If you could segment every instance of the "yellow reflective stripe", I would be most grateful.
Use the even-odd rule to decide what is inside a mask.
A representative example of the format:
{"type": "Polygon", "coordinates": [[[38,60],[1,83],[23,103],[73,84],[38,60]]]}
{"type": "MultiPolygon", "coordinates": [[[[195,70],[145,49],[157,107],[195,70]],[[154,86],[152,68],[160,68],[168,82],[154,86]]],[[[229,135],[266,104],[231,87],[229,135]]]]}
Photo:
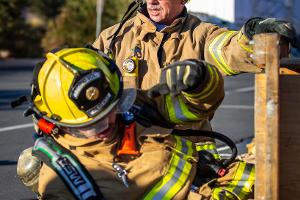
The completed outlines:
{"type": "Polygon", "coordinates": [[[166,70],[166,82],[169,88],[171,88],[171,83],[172,79],[171,74],[171,70],[166,70]]]}
{"type": "Polygon", "coordinates": [[[239,166],[238,167],[235,175],[233,179],[227,186],[221,187],[219,189],[215,188],[214,193],[219,193],[220,191],[227,196],[227,194],[235,195],[237,199],[241,200],[246,199],[251,192],[251,187],[253,186],[255,179],[255,169],[254,165],[245,163],[246,162],[239,162],[239,166]]]}
{"type": "Polygon", "coordinates": [[[212,151],[214,150],[202,150],[208,152],[216,159],[221,159],[220,155],[218,153],[214,152],[212,151]]]}
{"type": "Polygon", "coordinates": [[[212,195],[212,199],[215,200],[227,200],[240,199],[235,195],[233,194],[228,191],[227,191],[222,188],[217,188],[213,189],[212,195]]]}
{"type": "MultiPolygon", "coordinates": [[[[161,190],[166,183],[170,181],[174,174],[176,170],[176,166],[177,166],[180,160],[180,157],[173,153],[170,161],[170,165],[167,173],[152,189],[144,198],[146,200],[154,199],[155,195],[161,190]]],[[[176,140],[176,146],[175,148],[180,151],[181,151],[182,143],[181,145],[181,140],[178,140],[177,136],[176,138],[175,136],[176,140]]]]}
{"type": "Polygon", "coordinates": [[[215,159],[221,159],[221,158],[218,152],[215,144],[213,143],[209,144],[196,144],[196,149],[198,152],[202,151],[206,151],[212,154],[215,159]]]}
{"type": "Polygon", "coordinates": [[[165,98],[167,111],[168,111],[170,121],[174,123],[181,123],[195,121],[197,121],[202,118],[190,111],[184,101],[182,96],[171,97],[170,95],[166,95],[165,98]]]}
{"type": "Polygon", "coordinates": [[[165,185],[170,181],[174,174],[176,170],[176,166],[177,166],[180,160],[180,157],[176,156],[178,155],[173,154],[171,159],[170,168],[166,175],[165,175],[161,181],[154,186],[154,187],[147,195],[144,199],[147,200],[157,199],[155,197],[163,187],[165,185]]]}
{"type": "Polygon", "coordinates": [[[211,144],[197,144],[196,149],[197,151],[206,150],[216,150],[216,145],[213,143],[209,143],[211,144]]]}
{"type": "Polygon", "coordinates": [[[184,101],[183,102],[182,96],[178,96],[179,106],[180,104],[180,109],[182,113],[185,117],[187,122],[188,121],[196,121],[200,119],[201,118],[197,116],[197,115],[190,111],[189,110],[187,106],[184,101]]]}
{"type": "Polygon", "coordinates": [[[166,95],[165,98],[166,106],[168,115],[171,122],[180,124],[181,122],[182,124],[182,121],[178,119],[177,119],[175,111],[175,107],[173,105],[172,101],[172,97],[170,95],[166,95]]]}
{"type": "Polygon", "coordinates": [[[216,69],[217,68],[212,67],[208,65],[208,69],[210,77],[210,79],[207,85],[204,90],[197,94],[191,94],[184,92],[183,93],[183,94],[187,99],[192,101],[195,100],[202,100],[208,97],[213,93],[214,93],[219,84],[219,75],[216,69]]]}
{"type": "Polygon", "coordinates": [[[237,187],[240,187],[240,182],[242,181],[242,177],[244,173],[246,167],[246,163],[244,162],[240,162],[236,174],[234,178],[230,183],[229,185],[225,187],[226,189],[227,190],[233,192],[237,195],[238,195],[239,199],[242,199],[240,195],[233,191],[239,188],[237,187]]]}
{"type": "MultiPolygon", "coordinates": [[[[166,174],[152,189],[144,198],[144,199],[149,200],[159,200],[163,199],[167,200],[168,199],[172,199],[177,193],[184,185],[189,176],[192,166],[192,164],[179,156],[175,153],[173,153],[170,161],[170,165],[167,173],[166,174]]],[[[191,142],[184,139],[180,137],[175,137],[176,141],[176,147],[175,145],[176,150],[188,156],[192,156],[193,154],[193,146],[191,142]]]]}
{"type": "Polygon", "coordinates": [[[238,170],[236,177],[234,178],[235,180],[234,182],[233,180],[229,186],[226,186],[226,189],[230,191],[240,197],[240,199],[245,199],[249,193],[251,188],[249,188],[249,191],[245,186],[245,184],[249,187],[249,185],[253,185],[254,183],[254,181],[252,177],[250,177],[250,176],[253,170],[255,170],[253,165],[249,164],[247,164],[244,162],[240,162],[240,165],[237,170],[238,170]],[[250,178],[250,181],[249,179],[250,178]]]}
{"type": "MultiPolygon", "coordinates": [[[[186,160],[182,162],[184,162],[184,166],[182,170],[182,172],[179,178],[179,181],[181,182],[178,182],[172,186],[164,197],[163,199],[172,199],[178,191],[182,188],[186,181],[189,176],[189,174],[192,168],[192,164],[186,160]]],[[[188,156],[192,156],[193,152],[193,150],[192,143],[190,142],[185,144],[188,146],[188,152],[186,153],[188,156]]]]}
{"type": "Polygon", "coordinates": [[[244,44],[245,43],[249,42],[249,40],[242,32],[241,30],[238,35],[238,41],[237,39],[239,46],[240,44],[241,48],[250,53],[253,53],[253,48],[251,48],[251,47],[244,44]]]}
{"type": "Polygon", "coordinates": [[[252,190],[252,186],[254,185],[255,179],[255,166],[253,165],[248,179],[249,180],[245,181],[243,189],[243,191],[247,192],[251,192],[252,190]]]}
{"type": "Polygon", "coordinates": [[[215,200],[221,200],[221,197],[220,199],[219,194],[221,194],[222,190],[221,188],[217,188],[213,189],[212,195],[212,199],[215,200]]]}
{"type": "Polygon", "coordinates": [[[225,74],[230,75],[238,74],[239,73],[231,69],[225,61],[224,57],[222,55],[222,49],[225,43],[232,35],[236,33],[236,31],[228,31],[223,33],[222,33],[216,37],[210,45],[209,47],[209,51],[214,60],[221,69],[221,70],[225,72],[225,74]]]}

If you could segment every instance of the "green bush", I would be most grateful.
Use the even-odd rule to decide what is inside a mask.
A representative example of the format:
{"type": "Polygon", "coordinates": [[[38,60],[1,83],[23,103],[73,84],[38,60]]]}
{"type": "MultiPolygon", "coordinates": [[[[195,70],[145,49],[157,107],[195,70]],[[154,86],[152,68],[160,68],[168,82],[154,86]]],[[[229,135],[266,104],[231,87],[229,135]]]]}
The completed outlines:
{"type": "MultiPolygon", "coordinates": [[[[60,14],[53,20],[49,22],[46,34],[42,41],[42,45],[45,50],[48,51],[54,48],[65,46],[76,47],[83,46],[88,43],[92,43],[95,39],[96,23],[97,12],[96,14],[96,0],[73,0],[71,1],[66,1],[65,5],[62,9],[60,14]]],[[[105,0],[105,6],[103,11],[101,27],[103,29],[108,27],[114,24],[119,22],[127,8],[129,0],[105,0]]]]}
{"type": "Polygon", "coordinates": [[[34,28],[29,25],[25,22],[25,12],[28,5],[28,1],[24,0],[20,1],[21,0],[0,0],[0,50],[4,50],[9,51],[11,57],[31,57],[40,56],[42,49],[40,43],[40,39],[43,34],[43,30],[39,28],[34,28]]]}
{"type": "MultiPolygon", "coordinates": [[[[91,43],[95,40],[96,22],[97,13],[96,12],[96,0],[71,0],[73,1],[59,0],[0,0],[0,51],[5,50],[9,51],[11,56],[16,57],[41,57],[43,53],[55,48],[63,46],[78,47],[91,43]],[[36,24],[28,22],[28,14],[32,14],[40,22],[36,24]]],[[[102,18],[102,29],[106,28],[114,24],[119,22],[125,12],[130,0],[105,0],[105,5],[102,18]]]]}

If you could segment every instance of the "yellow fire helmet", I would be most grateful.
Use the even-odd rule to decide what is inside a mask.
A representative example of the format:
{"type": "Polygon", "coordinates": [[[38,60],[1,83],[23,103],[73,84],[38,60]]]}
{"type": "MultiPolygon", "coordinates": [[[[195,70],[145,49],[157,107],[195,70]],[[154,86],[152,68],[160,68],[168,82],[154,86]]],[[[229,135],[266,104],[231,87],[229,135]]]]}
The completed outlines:
{"type": "Polygon", "coordinates": [[[66,48],[53,53],[48,53],[44,62],[36,70],[33,81],[32,88],[32,95],[33,109],[47,120],[60,126],[69,127],[82,127],[90,125],[100,120],[113,110],[118,103],[123,89],[123,84],[122,77],[118,68],[113,61],[103,54],[88,48],[66,48]]]}

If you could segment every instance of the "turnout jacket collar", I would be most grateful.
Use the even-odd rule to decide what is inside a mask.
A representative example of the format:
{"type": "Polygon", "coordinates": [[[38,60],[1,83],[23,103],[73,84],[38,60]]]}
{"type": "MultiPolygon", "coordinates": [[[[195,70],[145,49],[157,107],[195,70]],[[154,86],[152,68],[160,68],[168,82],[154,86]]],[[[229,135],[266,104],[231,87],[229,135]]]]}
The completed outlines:
{"type": "MultiPolygon", "coordinates": [[[[147,12],[143,11],[139,12],[137,12],[137,13],[134,24],[138,27],[141,27],[143,35],[142,33],[140,36],[140,40],[143,40],[146,34],[150,33],[154,33],[158,30],[157,29],[155,25],[151,20],[149,17],[147,12]]],[[[167,26],[160,31],[160,32],[165,33],[172,33],[177,31],[182,32],[179,30],[182,30],[184,26],[185,23],[184,23],[188,17],[187,10],[185,7],[182,13],[181,13],[179,17],[174,20],[171,25],[167,26]]]]}
{"type": "MultiPolygon", "coordinates": [[[[158,30],[157,29],[155,25],[151,20],[146,10],[142,10],[137,12],[136,16],[132,18],[134,26],[135,27],[139,30],[141,30],[140,36],[139,36],[138,40],[143,40],[145,36],[149,33],[154,33],[158,30]]],[[[183,29],[186,21],[188,17],[188,13],[186,8],[185,7],[183,11],[172,23],[172,24],[167,26],[160,31],[160,32],[165,33],[173,33],[175,32],[183,29]]],[[[112,39],[114,32],[111,32],[107,37],[108,40],[112,39]]],[[[120,24],[117,24],[112,27],[116,27],[120,24]]],[[[124,32],[124,27],[122,29],[124,32]]],[[[127,24],[129,23],[124,23],[127,24]]]]}

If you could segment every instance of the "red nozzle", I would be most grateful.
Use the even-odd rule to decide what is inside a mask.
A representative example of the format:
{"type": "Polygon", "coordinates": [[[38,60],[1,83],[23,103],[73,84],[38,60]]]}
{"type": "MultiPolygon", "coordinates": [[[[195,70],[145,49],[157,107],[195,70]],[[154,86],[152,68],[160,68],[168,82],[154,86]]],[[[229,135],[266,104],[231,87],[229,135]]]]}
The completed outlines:
{"type": "Polygon", "coordinates": [[[58,133],[58,128],[53,123],[49,122],[43,118],[39,119],[37,124],[39,128],[43,133],[47,135],[56,134],[58,133]]]}
{"type": "Polygon", "coordinates": [[[222,168],[219,169],[217,174],[221,177],[225,176],[226,172],[226,169],[222,168]]]}

